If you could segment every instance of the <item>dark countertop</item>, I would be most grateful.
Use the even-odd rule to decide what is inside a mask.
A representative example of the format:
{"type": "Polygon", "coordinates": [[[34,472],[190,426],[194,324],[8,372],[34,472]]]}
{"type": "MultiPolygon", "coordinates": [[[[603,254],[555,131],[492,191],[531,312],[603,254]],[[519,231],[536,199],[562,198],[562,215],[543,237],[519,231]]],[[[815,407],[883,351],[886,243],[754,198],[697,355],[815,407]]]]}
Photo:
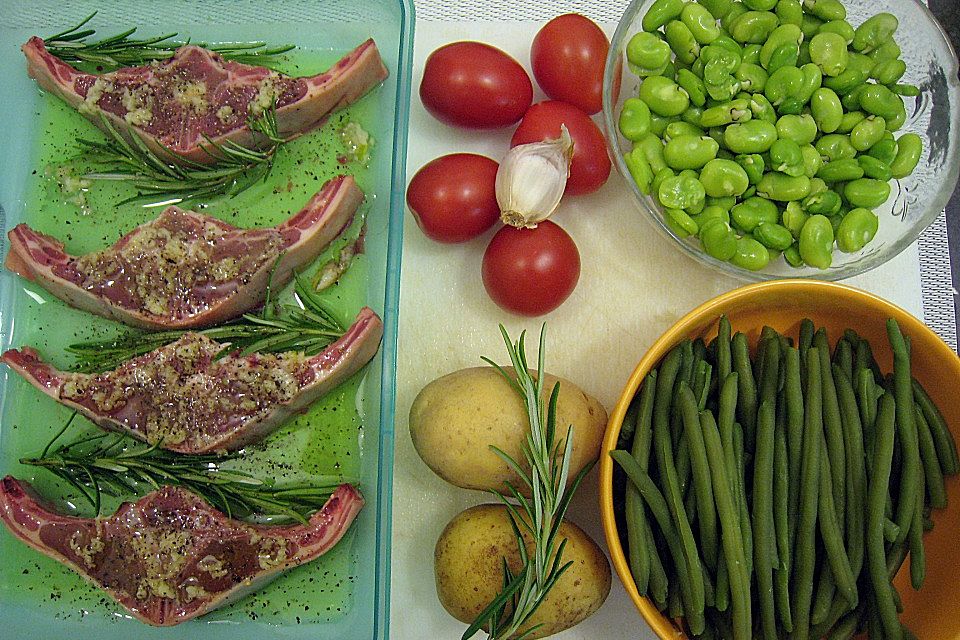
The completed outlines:
{"type": "MultiPolygon", "coordinates": [[[[958,326],[960,326],[960,300],[957,293],[960,288],[960,184],[958,184],[953,196],[946,209],[947,226],[950,251],[951,270],[953,278],[954,300],[954,308],[958,326]]],[[[947,33],[955,50],[960,51],[960,2],[956,0],[929,0],[930,8],[947,33]]]]}

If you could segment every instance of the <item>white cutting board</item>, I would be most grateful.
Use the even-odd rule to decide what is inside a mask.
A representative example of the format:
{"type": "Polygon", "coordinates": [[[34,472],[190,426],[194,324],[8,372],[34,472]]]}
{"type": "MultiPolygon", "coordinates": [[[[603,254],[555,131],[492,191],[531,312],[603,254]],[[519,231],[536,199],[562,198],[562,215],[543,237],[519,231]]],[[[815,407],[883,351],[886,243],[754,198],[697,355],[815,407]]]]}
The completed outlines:
{"type": "MultiPolygon", "coordinates": [[[[579,248],[582,264],[580,282],[571,297],[558,309],[540,319],[523,319],[500,310],[485,294],[480,275],[481,256],[495,230],[465,245],[442,245],[425,238],[408,211],[405,217],[399,328],[390,637],[398,640],[459,639],[466,627],[448,615],[437,600],[433,570],[434,545],[444,526],[460,511],[472,505],[492,501],[488,495],[451,486],[432,473],[415,452],[408,431],[408,413],[415,395],[429,381],[459,368],[481,365],[481,354],[505,364],[507,357],[497,325],[502,322],[514,339],[527,329],[530,361],[535,361],[540,322],[547,324],[546,370],[571,380],[612,409],[631,371],[653,341],[688,310],[740,283],[697,264],[655,231],[630,201],[625,182],[614,169],[607,184],[593,195],[566,198],[552,218],[572,236],[579,248]]],[[[541,23],[418,22],[416,29],[407,172],[408,178],[431,159],[452,152],[479,152],[500,161],[508,148],[512,129],[494,132],[473,132],[454,129],[437,121],[424,110],[417,93],[425,59],[437,47],[456,40],[481,40],[507,51],[529,70],[529,44],[541,23]]],[[[585,622],[555,637],[559,640],[614,638],[653,638],[614,573],[611,593],[603,607],[585,622]]],[[[918,253],[915,244],[889,263],[846,283],[875,292],[922,318],[918,253]]],[[[605,548],[597,503],[597,471],[592,472],[575,499],[568,516],[605,548]]],[[[535,102],[546,97],[535,87],[535,102]]],[[[609,36],[617,25],[603,24],[609,36]]]]}

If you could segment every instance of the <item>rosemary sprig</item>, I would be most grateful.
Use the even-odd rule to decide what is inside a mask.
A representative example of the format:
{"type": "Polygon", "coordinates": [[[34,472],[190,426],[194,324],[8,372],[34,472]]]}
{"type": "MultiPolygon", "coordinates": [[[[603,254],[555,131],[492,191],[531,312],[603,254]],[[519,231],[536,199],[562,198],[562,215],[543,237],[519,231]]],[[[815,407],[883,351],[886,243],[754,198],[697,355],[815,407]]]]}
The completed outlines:
{"type": "MultiPolygon", "coordinates": [[[[243,355],[259,352],[303,351],[308,356],[317,354],[344,334],[345,328],[316,293],[312,292],[310,283],[296,273],[294,291],[297,304],[278,305],[272,301],[269,287],[265,304],[260,314],[246,314],[239,319],[221,326],[195,331],[227,345],[222,354],[238,352],[243,355]]],[[[86,373],[109,371],[130,359],[157,349],[178,339],[188,331],[175,330],[153,333],[129,333],[112,340],[78,343],[68,346],[66,350],[77,358],[73,370],[86,373]]]]}
{"type": "MultiPolygon", "coordinates": [[[[44,39],[45,46],[50,53],[66,62],[93,64],[102,72],[125,66],[140,66],[155,60],[163,60],[172,57],[177,49],[191,42],[173,40],[179,34],[175,32],[142,39],[133,38],[136,27],[96,41],[87,40],[96,33],[96,29],[82,28],[93,19],[97,12],[93,12],[78,24],[64,31],[44,39]]],[[[209,45],[198,41],[197,45],[218,53],[226,59],[248,64],[277,68],[279,56],[295,48],[293,44],[269,46],[264,42],[234,42],[209,45]]]]}
{"type": "Polygon", "coordinates": [[[524,345],[525,331],[515,345],[501,324],[500,329],[508,350],[515,376],[487,358],[482,358],[499,371],[524,401],[531,430],[522,449],[528,472],[513,458],[498,448],[492,448],[520,477],[531,497],[524,497],[513,484],[507,483],[511,500],[500,491],[492,491],[507,508],[518,545],[522,568],[515,576],[504,558],[503,565],[504,579],[501,592],[486,608],[463,634],[462,640],[467,640],[481,630],[486,630],[489,639],[528,638],[540,625],[521,630],[571,563],[562,561],[566,539],[557,544],[557,534],[572,497],[591,465],[578,472],[568,491],[566,487],[573,441],[573,425],[568,426],[565,438],[556,441],[556,408],[559,395],[559,382],[551,391],[548,404],[544,405],[544,372],[545,326],[541,329],[536,378],[529,374],[524,345]],[[526,537],[534,542],[533,554],[527,553],[526,537]]]}
{"type": "Polygon", "coordinates": [[[40,456],[20,459],[22,464],[44,468],[73,486],[92,506],[96,515],[100,515],[104,495],[119,496],[130,494],[140,495],[167,485],[180,486],[203,498],[212,506],[232,518],[289,519],[305,523],[310,513],[319,509],[344,479],[337,476],[321,476],[314,485],[278,486],[243,471],[224,467],[225,462],[243,458],[243,452],[222,455],[187,455],[169,452],[159,448],[159,443],[147,446],[121,434],[99,433],[53,447],[57,440],[66,432],[76,415],[75,413],[46,446],[40,456]]]}
{"type": "Polygon", "coordinates": [[[81,177],[90,180],[129,181],[137,190],[137,194],[123,200],[119,204],[150,199],[157,205],[196,201],[207,202],[224,197],[233,197],[269,176],[278,152],[286,141],[280,136],[276,119],[276,102],[259,115],[248,119],[248,127],[266,138],[269,144],[263,150],[246,148],[230,140],[220,143],[204,135],[207,144],[202,148],[215,162],[209,165],[194,162],[167,150],[167,158],[161,157],[147,146],[135,133],[121,134],[106,117],[101,116],[102,126],[108,137],[107,141],[96,141],[78,138],[83,160],[103,168],[101,171],[89,171],[81,177]]]}

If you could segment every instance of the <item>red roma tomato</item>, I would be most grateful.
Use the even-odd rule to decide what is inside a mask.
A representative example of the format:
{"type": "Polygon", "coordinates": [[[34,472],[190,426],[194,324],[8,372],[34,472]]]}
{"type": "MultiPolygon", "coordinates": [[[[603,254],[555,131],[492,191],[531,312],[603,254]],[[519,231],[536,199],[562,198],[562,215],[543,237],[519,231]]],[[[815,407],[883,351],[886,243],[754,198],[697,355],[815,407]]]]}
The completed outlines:
{"type": "Polygon", "coordinates": [[[546,101],[534,105],[527,111],[511,140],[511,147],[532,142],[536,142],[559,137],[561,124],[565,124],[574,142],[574,148],[569,175],[565,191],[569,195],[575,195],[591,193],[599,189],[608,179],[611,168],[604,136],[591,118],[578,108],[564,102],[556,101],[546,101]]]}
{"type": "Polygon", "coordinates": [[[573,240],[561,227],[550,221],[543,221],[534,229],[505,226],[494,236],[483,257],[482,264],[482,279],[487,292],[496,304],[506,310],[523,316],[538,316],[552,311],[567,299],[576,286],[580,272],[580,259],[578,250],[573,240]]]}
{"type": "Polygon", "coordinates": [[[533,40],[531,51],[531,60],[533,75],[542,89],[550,98],[567,102],[590,114],[598,113],[602,107],[602,86],[605,63],[609,48],[609,41],[601,29],[593,21],[581,15],[572,13],[556,17],[543,26],[533,40]]]}
{"type": "Polygon", "coordinates": [[[521,118],[532,102],[533,91],[531,82],[522,65],[499,49],[479,42],[455,42],[439,48],[427,58],[419,92],[425,108],[438,119],[450,125],[473,129],[489,129],[506,127],[515,123],[521,118]]]}
{"type": "Polygon", "coordinates": [[[499,218],[500,212],[495,193],[495,180],[499,164],[488,157],[476,154],[460,153],[442,156],[424,165],[413,177],[408,187],[406,196],[408,205],[422,231],[430,238],[439,242],[450,243],[464,242],[478,236],[491,227],[499,218]]]}

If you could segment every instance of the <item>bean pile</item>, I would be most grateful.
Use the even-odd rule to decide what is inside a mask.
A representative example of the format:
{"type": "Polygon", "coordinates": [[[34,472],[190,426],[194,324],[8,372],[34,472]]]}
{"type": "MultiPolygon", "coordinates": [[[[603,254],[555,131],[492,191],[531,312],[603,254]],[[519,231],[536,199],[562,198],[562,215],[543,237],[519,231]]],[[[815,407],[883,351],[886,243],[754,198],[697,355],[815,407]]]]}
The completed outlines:
{"type": "Polygon", "coordinates": [[[919,590],[925,577],[922,532],[932,527],[929,510],[946,506],[944,475],[960,472],[956,446],[940,412],[910,372],[910,344],[892,318],[886,326],[895,361],[892,375],[881,375],[868,342],[848,329],[831,353],[826,332],[804,319],[797,344],[765,326],[753,359],[744,333],[732,335],[729,321],[721,316],[718,337],[707,346],[702,339],[682,341],[646,378],[625,417],[617,450],[611,454],[628,477],[623,506],[629,562],[638,590],[672,618],[681,618],[690,637],[744,640],[751,638],[846,639],[865,629],[870,638],[890,640],[913,637],[898,621],[899,597],[891,581],[909,554],[912,587],[919,590]]]}
{"type": "Polygon", "coordinates": [[[625,51],[631,69],[643,78],[638,97],[627,98],[618,119],[621,133],[634,144],[624,161],[641,192],[652,195],[664,209],[664,220],[680,238],[697,235],[706,254],[750,270],[762,270],[780,251],[791,266],[827,269],[832,263],[835,247],[846,253],[858,252],[875,237],[880,222],[874,212],[891,194],[890,179],[907,177],[917,165],[923,148],[921,138],[912,132],[894,137],[908,116],[901,96],[918,96],[919,88],[898,82],[907,70],[894,36],[899,20],[889,13],[878,13],[854,29],[839,0],[656,0],[641,21],[643,30],[631,38],[625,51]]]}

